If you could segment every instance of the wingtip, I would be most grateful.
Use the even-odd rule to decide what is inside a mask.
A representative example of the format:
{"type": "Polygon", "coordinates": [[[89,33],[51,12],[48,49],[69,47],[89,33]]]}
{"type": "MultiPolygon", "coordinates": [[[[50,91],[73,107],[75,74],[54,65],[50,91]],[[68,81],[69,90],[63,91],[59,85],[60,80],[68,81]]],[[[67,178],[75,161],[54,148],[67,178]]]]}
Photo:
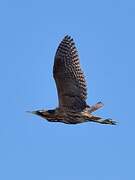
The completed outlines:
{"type": "Polygon", "coordinates": [[[71,38],[71,36],[67,34],[63,37],[66,38],[71,38]]]}
{"type": "Polygon", "coordinates": [[[73,41],[73,39],[70,35],[66,34],[63,39],[64,40],[68,40],[73,41]]]}

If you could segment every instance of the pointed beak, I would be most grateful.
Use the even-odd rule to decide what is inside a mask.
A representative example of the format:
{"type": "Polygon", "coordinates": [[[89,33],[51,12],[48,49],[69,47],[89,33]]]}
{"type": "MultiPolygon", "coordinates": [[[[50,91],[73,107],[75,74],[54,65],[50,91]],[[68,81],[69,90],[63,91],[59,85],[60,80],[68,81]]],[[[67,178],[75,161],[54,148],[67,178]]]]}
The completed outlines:
{"type": "Polygon", "coordinates": [[[27,113],[36,114],[37,114],[37,111],[26,111],[27,113]]]}

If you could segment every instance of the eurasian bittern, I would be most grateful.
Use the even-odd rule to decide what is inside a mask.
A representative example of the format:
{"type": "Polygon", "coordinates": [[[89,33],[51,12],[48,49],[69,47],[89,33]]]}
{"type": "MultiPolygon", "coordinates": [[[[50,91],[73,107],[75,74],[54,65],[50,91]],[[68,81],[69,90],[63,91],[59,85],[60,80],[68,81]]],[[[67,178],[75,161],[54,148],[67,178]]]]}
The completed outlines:
{"type": "Polygon", "coordinates": [[[51,122],[60,122],[68,124],[76,124],[90,121],[91,122],[97,122],[97,123],[114,125],[117,123],[110,118],[106,119],[90,114],[93,112],[102,107],[103,105],[100,101],[96,104],[91,106],[87,105],[86,101],[87,95],[87,91],[85,78],[80,66],[78,53],[73,40],[70,36],[66,35],[59,45],[55,55],[54,61],[53,72],[53,76],[55,80],[57,88],[59,104],[58,108],[51,110],[40,110],[32,111],[31,113],[41,116],[41,117],[46,119],[51,122]]]}

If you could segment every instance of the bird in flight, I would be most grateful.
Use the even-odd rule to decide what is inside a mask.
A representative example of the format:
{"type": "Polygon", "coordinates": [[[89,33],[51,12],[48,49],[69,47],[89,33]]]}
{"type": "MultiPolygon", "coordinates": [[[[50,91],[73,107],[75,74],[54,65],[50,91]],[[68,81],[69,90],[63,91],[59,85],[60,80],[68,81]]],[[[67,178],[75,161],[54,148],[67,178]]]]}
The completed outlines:
{"type": "Polygon", "coordinates": [[[57,108],[49,110],[41,110],[31,111],[31,113],[38,115],[43,118],[49,121],[50,122],[60,122],[68,124],[77,124],[85,122],[94,122],[102,124],[116,125],[116,122],[109,118],[104,118],[97,116],[96,116],[91,113],[97,110],[103,106],[103,102],[99,102],[94,105],[87,105],[86,101],[87,95],[87,90],[85,78],[82,70],[80,66],[79,58],[77,50],[74,41],[71,37],[67,35],[63,39],[59,45],[56,52],[54,60],[53,72],[53,76],[56,84],[59,104],[57,108]]]}

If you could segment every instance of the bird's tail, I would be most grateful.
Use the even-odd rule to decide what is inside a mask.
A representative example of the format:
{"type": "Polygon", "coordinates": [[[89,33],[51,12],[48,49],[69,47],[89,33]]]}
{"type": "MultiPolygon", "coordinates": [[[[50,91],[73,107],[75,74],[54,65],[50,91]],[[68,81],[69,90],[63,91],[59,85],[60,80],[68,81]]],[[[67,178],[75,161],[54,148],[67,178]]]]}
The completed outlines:
{"type": "Polygon", "coordinates": [[[91,113],[95,111],[104,106],[105,105],[101,102],[100,102],[96,103],[96,104],[89,107],[89,113],[91,113]]]}

